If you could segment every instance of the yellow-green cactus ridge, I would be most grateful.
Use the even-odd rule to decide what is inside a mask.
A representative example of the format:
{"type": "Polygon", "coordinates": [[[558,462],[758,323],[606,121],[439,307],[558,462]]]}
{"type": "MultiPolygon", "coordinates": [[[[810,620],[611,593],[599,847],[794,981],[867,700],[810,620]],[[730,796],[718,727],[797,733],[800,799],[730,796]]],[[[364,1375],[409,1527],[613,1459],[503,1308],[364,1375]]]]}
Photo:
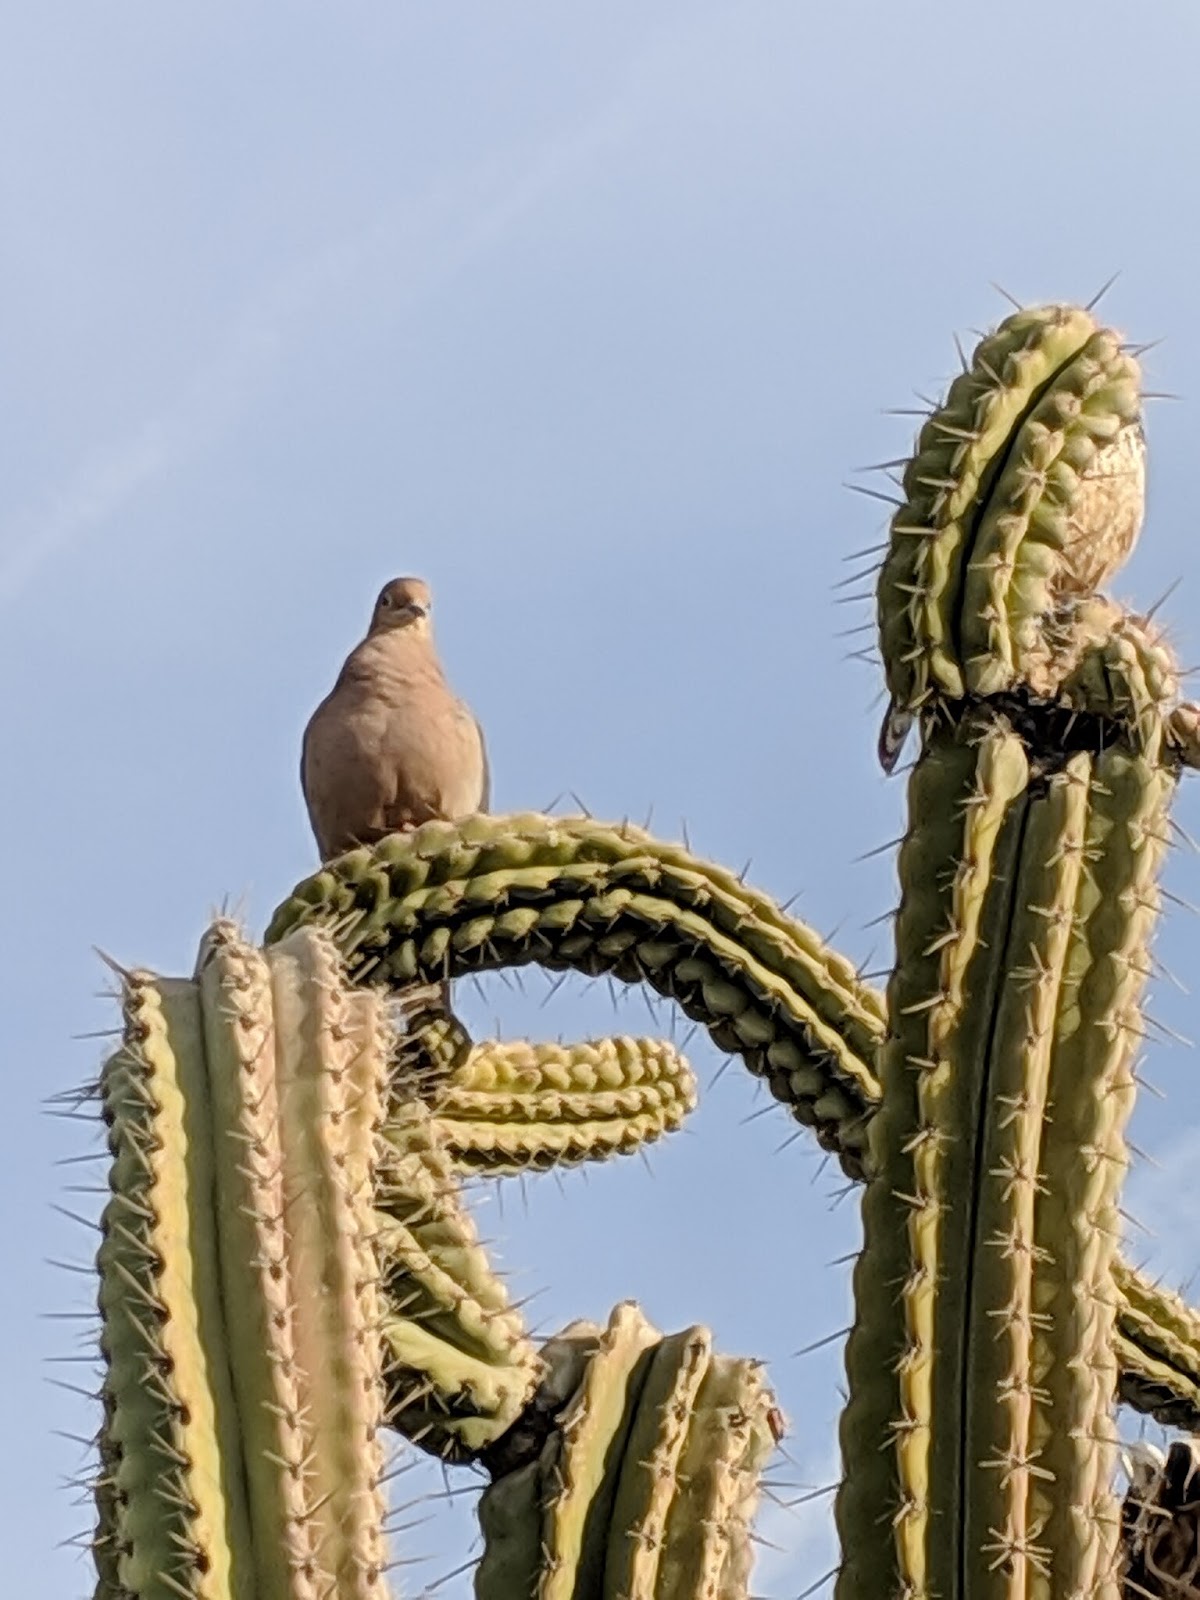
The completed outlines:
{"type": "Polygon", "coordinates": [[[1126,1164],[1124,1129],[1134,1098],[1133,1061],[1143,1034],[1138,1002],[1149,968],[1149,942],[1158,911],[1157,873],[1167,841],[1167,809],[1174,786],[1173,773],[1117,745],[1094,758],[1080,880],[1055,1020],[1048,1112],[1043,1138],[1043,1185],[1034,1237],[1039,1292],[1032,1356],[1032,1440],[1039,1470],[1032,1496],[1038,1539],[1051,1549],[1052,1593],[1086,1591],[1114,1559],[1120,1512],[1111,1485],[1117,1450],[1112,1408],[1118,1381],[1113,1339],[1118,1302],[1113,1273],[1120,1233],[1117,1199],[1126,1164]]]}
{"type": "Polygon", "coordinates": [[[378,1600],[384,1592],[380,1494],[382,1398],[378,1341],[381,1311],[371,1242],[375,1218],[367,1174],[382,1108],[383,1029],[361,1003],[347,1004],[333,947],[319,929],[264,954],[245,944],[229,924],[216,924],[202,949],[198,975],[216,1123],[216,1207],[227,1334],[243,1435],[257,1582],[263,1597],[323,1596],[332,1586],[340,1596],[378,1600]],[[355,1037],[355,1020],[370,1030],[365,1040],[355,1037]]]}
{"type": "Polygon", "coordinates": [[[103,1070],[102,1093],[112,1158],[110,1199],[105,1209],[99,1254],[101,1342],[105,1363],[97,1600],[180,1600],[251,1600],[254,1583],[230,1374],[220,1335],[223,1317],[212,1265],[215,1255],[209,1093],[195,986],[138,972],[127,976],[124,988],[125,1041],[103,1070]]]}
{"type": "Polygon", "coordinates": [[[855,1152],[862,1148],[861,1110],[867,1086],[862,1073],[884,1031],[877,995],[859,982],[852,964],[828,949],[816,935],[728,873],[628,826],[613,828],[585,819],[518,815],[477,817],[460,824],[434,823],[345,856],[300,886],[271,919],[268,942],[308,921],[331,926],[353,974],[395,985],[531,963],[645,982],[703,1024],[721,1048],[738,1053],[826,1147],[855,1152]]]}
{"type": "Polygon", "coordinates": [[[981,696],[1003,692],[1028,675],[1029,664],[1039,657],[1045,620],[1064,595],[1093,592],[1124,561],[1140,527],[1144,497],[1138,366],[1112,331],[1098,328],[1074,358],[1055,373],[1009,445],[979,518],[966,567],[959,623],[960,647],[968,690],[981,696]]]}
{"type": "Polygon", "coordinates": [[[414,1099],[401,1110],[394,1102],[384,1130],[384,1150],[376,1175],[376,1243],[386,1304],[383,1325],[389,1422],[428,1451],[452,1459],[474,1457],[513,1425],[537,1383],[541,1367],[518,1311],[511,1306],[505,1286],[493,1270],[462,1200],[454,1162],[440,1141],[429,1107],[414,1099]]]}
{"type": "Polygon", "coordinates": [[[619,1036],[569,1045],[488,1040],[476,1045],[462,1065],[452,1073],[432,1102],[435,1134],[461,1173],[497,1176],[578,1163],[636,1150],[678,1127],[696,1102],[696,1082],[684,1058],[666,1041],[619,1036]]]}

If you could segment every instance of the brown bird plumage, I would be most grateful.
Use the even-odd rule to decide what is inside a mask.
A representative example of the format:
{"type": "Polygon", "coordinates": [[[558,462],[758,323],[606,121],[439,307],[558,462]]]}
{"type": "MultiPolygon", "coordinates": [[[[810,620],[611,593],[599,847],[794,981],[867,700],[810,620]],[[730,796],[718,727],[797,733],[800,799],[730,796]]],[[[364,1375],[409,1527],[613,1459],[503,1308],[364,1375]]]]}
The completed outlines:
{"type": "Polygon", "coordinates": [[[378,598],[366,637],[349,655],[330,694],[316,709],[304,733],[300,780],[322,860],[434,819],[456,819],[488,808],[489,772],[482,732],[472,712],[449,688],[436,653],[430,620],[431,596],[427,584],[417,578],[398,578],[386,584],[378,598]]]}

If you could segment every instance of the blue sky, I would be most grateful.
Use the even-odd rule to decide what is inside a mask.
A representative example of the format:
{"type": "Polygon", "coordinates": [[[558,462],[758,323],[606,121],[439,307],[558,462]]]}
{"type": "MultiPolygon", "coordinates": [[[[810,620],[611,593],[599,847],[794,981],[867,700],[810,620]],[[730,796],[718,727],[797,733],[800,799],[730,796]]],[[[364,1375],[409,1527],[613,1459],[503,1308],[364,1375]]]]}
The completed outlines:
{"type": "MultiPolygon", "coordinates": [[[[1133,338],[1163,340],[1146,359],[1148,387],[1181,396],[1150,409],[1150,525],[1117,592],[1146,605],[1181,577],[1165,611],[1186,663],[1200,662],[1200,564],[1188,491],[1200,418],[1195,271],[1198,11],[1185,0],[1151,7],[854,3],[460,4],[38,3],[0,23],[0,367],[5,371],[0,571],[9,1109],[0,1130],[6,1312],[0,1323],[0,1521],[27,1600],[87,1593],[87,1561],[57,1544],[90,1520],[58,1482],[76,1470],[88,1406],[46,1382],[79,1328],[45,1316],[87,1306],[91,1282],[48,1261],[87,1262],[94,1243],[50,1208],[96,1204],[55,1161],[88,1147],[88,1129],[47,1119],[43,1098],[95,1071],[102,1046],[73,1036],[112,1024],[97,944],[124,962],[187,971],[210,910],[232,903],[255,930],[314,859],[295,776],[300,733],[389,576],[415,571],[434,583],[444,659],[488,729],[498,809],[538,808],[571,789],[598,815],[643,819],[748,874],[873,967],[888,958],[875,918],[895,900],[891,857],[857,859],[899,832],[904,786],[875,767],[879,680],[838,635],[870,610],[837,601],[847,554],[879,539],[883,510],[842,487],[861,464],[904,453],[914,424],[883,412],[943,386],[955,367],[954,343],[1005,314],[993,279],[1022,299],[1086,298],[1119,269],[1105,309],[1133,338]]],[[[725,1349],[767,1357],[792,1425],[793,1482],[832,1481],[841,1349],[791,1354],[846,1325],[857,1203],[780,1114],[767,1114],[739,1068],[720,1077],[687,1130],[640,1161],[490,1195],[484,1222],[543,1331],[633,1295],[664,1328],[710,1322],[725,1349]]],[[[1129,1207],[1152,1231],[1129,1245],[1180,1281],[1199,1265],[1200,1106],[1193,1050],[1154,1044],[1147,1072],[1167,1096],[1140,1102],[1133,1137],[1161,1166],[1135,1169],[1129,1207]]],[[[547,1003],[537,977],[462,997],[473,1026],[547,1035],[669,1029],[670,1014],[574,981],[547,1003]]],[[[827,1499],[790,1514],[771,1509],[757,1591],[792,1597],[833,1563],[827,1499]]],[[[458,1564],[467,1513],[459,1496],[403,1540],[408,1595],[458,1564]]],[[[1200,961],[1198,922],[1172,906],[1158,952],[1184,982],[1200,961]]],[[[1151,1010],[1182,1034],[1200,1027],[1187,995],[1159,983],[1151,1010]]],[[[1169,886],[1200,898],[1198,862],[1177,851],[1169,886]]],[[[1190,781],[1176,816],[1200,835],[1200,785],[1190,781]]],[[[688,1049],[706,1085],[721,1063],[699,1039],[688,1049]]]]}

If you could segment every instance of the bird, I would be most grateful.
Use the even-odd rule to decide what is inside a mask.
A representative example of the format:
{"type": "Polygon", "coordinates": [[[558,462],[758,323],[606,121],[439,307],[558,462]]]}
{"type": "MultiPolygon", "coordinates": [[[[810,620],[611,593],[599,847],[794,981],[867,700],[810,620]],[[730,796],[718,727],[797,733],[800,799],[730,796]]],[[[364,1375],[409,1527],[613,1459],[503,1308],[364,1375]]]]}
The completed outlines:
{"type": "Polygon", "coordinates": [[[413,829],[430,820],[455,820],[487,809],[490,801],[490,771],[482,729],[469,707],[450,690],[433,639],[431,590],[422,579],[407,577],[390,580],[379,593],[365,638],[349,654],[333,687],[308,721],[302,744],[301,783],[313,832],[323,862],[358,845],[369,845],[391,833],[413,829]]]}
{"type": "Polygon", "coordinates": [[[491,781],[483,729],[469,707],[452,692],[443,672],[433,638],[431,589],[423,579],[402,576],[386,583],[378,595],[366,635],[346,659],[332,689],[312,715],[303,734],[300,779],[310,822],[323,863],[359,845],[369,845],[392,833],[412,830],[431,820],[456,820],[489,809],[491,781]]]}

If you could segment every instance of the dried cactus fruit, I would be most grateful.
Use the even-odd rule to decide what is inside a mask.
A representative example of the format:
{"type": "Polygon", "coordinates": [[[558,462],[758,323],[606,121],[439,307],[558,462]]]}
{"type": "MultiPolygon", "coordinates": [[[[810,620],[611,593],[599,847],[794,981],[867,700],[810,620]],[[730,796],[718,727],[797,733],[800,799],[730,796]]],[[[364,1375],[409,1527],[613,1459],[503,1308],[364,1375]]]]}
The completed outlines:
{"type": "Polygon", "coordinates": [[[1147,1444],[1136,1445],[1126,1454],[1130,1485],[1122,1505],[1122,1553],[1121,1592],[1125,1600],[1195,1600],[1200,1594],[1200,1442],[1191,1439],[1173,1441],[1165,1452],[1147,1444]]]}

